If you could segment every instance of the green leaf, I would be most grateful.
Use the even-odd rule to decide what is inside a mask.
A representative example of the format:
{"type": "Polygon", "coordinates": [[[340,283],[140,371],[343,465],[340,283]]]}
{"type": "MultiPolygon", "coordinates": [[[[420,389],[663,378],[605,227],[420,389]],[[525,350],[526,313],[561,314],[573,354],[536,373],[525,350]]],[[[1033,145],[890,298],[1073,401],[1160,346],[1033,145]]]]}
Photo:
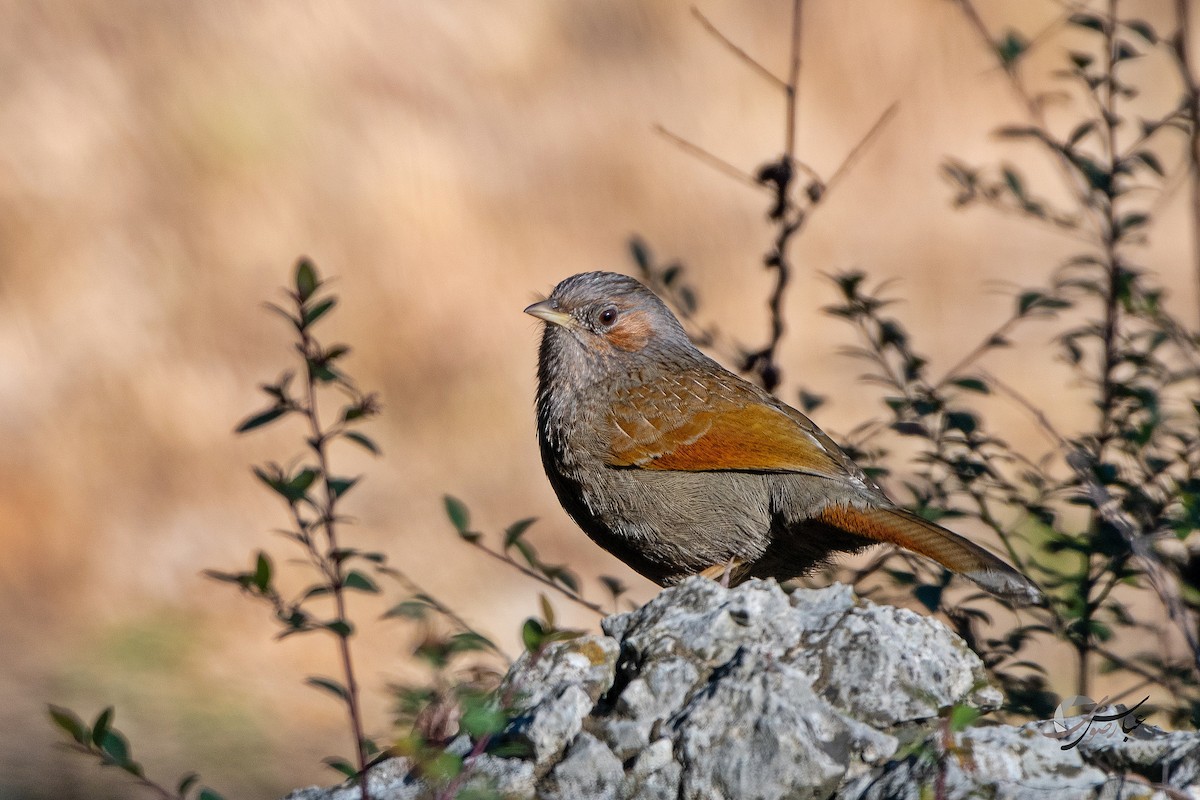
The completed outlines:
{"type": "Polygon", "coordinates": [[[343,584],[344,588],[354,589],[369,593],[377,593],[380,591],[378,586],[367,576],[361,572],[356,570],[352,570],[344,577],[343,584]]]}
{"type": "Polygon", "coordinates": [[[1071,15],[1068,20],[1069,24],[1103,33],[1106,28],[1104,21],[1099,17],[1093,14],[1077,13],[1071,15]]]}
{"type": "Polygon", "coordinates": [[[946,428],[952,430],[958,430],[968,435],[974,432],[978,426],[978,420],[974,414],[964,411],[954,411],[946,413],[946,428]]]}
{"type": "Polygon", "coordinates": [[[1097,124],[1096,120],[1086,120],[1078,125],[1072,132],[1067,141],[1067,146],[1072,147],[1095,129],[1097,124]]]}
{"type": "Polygon", "coordinates": [[[546,638],[546,631],[539,621],[533,618],[528,618],[522,626],[522,640],[525,648],[528,652],[533,653],[537,652],[546,638]]]}
{"type": "Polygon", "coordinates": [[[87,744],[90,738],[90,732],[86,724],[71,709],[50,704],[46,707],[51,718],[56,725],[63,730],[75,741],[81,744],[87,744]]]}
{"type": "Polygon", "coordinates": [[[624,583],[615,577],[604,575],[599,576],[600,581],[615,599],[626,592],[627,588],[624,583]]]}
{"type": "Polygon", "coordinates": [[[970,706],[958,704],[954,706],[951,710],[948,723],[951,731],[959,732],[965,729],[981,716],[982,712],[978,709],[970,706]]]}
{"type": "Polygon", "coordinates": [[[932,612],[937,610],[940,604],[944,586],[922,585],[913,590],[914,597],[932,612]]]}
{"type": "MultiPolygon", "coordinates": [[[[336,305],[336,298],[329,298],[303,311],[302,322],[303,327],[307,327],[311,325],[323,316],[336,305]]],[[[326,355],[326,361],[333,360],[326,355]]]]}
{"type": "Polygon", "coordinates": [[[1117,234],[1118,236],[1132,229],[1143,226],[1149,221],[1149,217],[1146,213],[1135,212],[1127,214],[1120,219],[1117,224],[1117,234]]]}
{"type": "Polygon", "coordinates": [[[348,778],[355,778],[358,773],[354,766],[346,760],[341,757],[331,756],[323,759],[323,763],[348,778]]]}
{"type": "Polygon", "coordinates": [[[321,627],[330,631],[342,638],[347,638],[353,634],[353,627],[348,621],[339,619],[325,623],[321,623],[321,627]]]}
{"type": "Polygon", "coordinates": [[[1140,19],[1125,20],[1123,23],[1127,28],[1140,36],[1149,44],[1156,44],[1159,40],[1158,35],[1150,24],[1140,19]]]}
{"type": "Polygon", "coordinates": [[[381,455],[381,450],[372,439],[356,431],[349,431],[342,434],[343,437],[359,445],[370,452],[375,455],[381,455]]]}
{"type": "Polygon", "coordinates": [[[990,389],[984,381],[978,378],[968,377],[951,380],[951,383],[960,388],[984,394],[990,393],[990,389]]]}
{"type": "Polygon", "coordinates": [[[324,596],[332,593],[332,589],[327,585],[321,584],[317,584],[309,587],[303,594],[303,600],[307,600],[314,597],[324,596]]]}
{"type": "Polygon", "coordinates": [[[463,535],[469,532],[470,519],[469,512],[464,503],[453,496],[445,495],[444,500],[445,509],[450,520],[458,533],[463,535]]]}
{"type": "Polygon", "coordinates": [[[997,53],[1006,67],[1016,61],[1028,48],[1028,42],[1016,31],[1008,30],[1002,38],[995,43],[997,53]]]}
{"type": "Polygon", "coordinates": [[[310,468],[304,468],[287,482],[288,496],[292,499],[298,500],[303,498],[319,474],[317,470],[310,468]]]}
{"type": "Polygon", "coordinates": [[[1002,171],[1005,182],[1014,196],[1018,199],[1023,200],[1026,196],[1022,180],[1020,176],[1016,171],[1009,167],[1004,167],[1002,171]]]}
{"type": "Polygon", "coordinates": [[[314,293],[320,284],[315,267],[309,259],[301,258],[297,264],[295,275],[296,294],[301,302],[307,301],[314,293]]]}
{"type": "Polygon", "coordinates": [[[267,555],[263,551],[259,551],[257,555],[255,572],[253,578],[253,584],[261,593],[266,593],[271,584],[272,570],[272,565],[267,555]]]}
{"type": "Polygon", "coordinates": [[[199,793],[197,800],[225,800],[223,796],[215,791],[207,787],[203,787],[199,793]]]}
{"type": "Polygon", "coordinates": [[[199,774],[194,772],[189,772],[182,777],[178,784],[177,793],[181,799],[185,797],[199,780],[199,774]]]}
{"type": "Polygon", "coordinates": [[[504,538],[504,549],[507,550],[513,546],[536,520],[536,518],[527,518],[518,521],[509,526],[505,531],[504,538]]]}
{"type": "Polygon", "coordinates": [[[353,478],[331,478],[328,482],[329,486],[334,498],[340,498],[356,485],[362,476],[357,476],[353,478]]]}
{"type": "Polygon", "coordinates": [[[234,433],[244,433],[267,424],[288,413],[292,409],[277,406],[252,416],[240,423],[235,429],[234,433]]]}
{"type": "Polygon", "coordinates": [[[333,695],[344,702],[349,702],[350,697],[348,690],[339,682],[330,678],[309,676],[305,679],[305,683],[316,688],[323,690],[333,695]]]}
{"type": "Polygon", "coordinates": [[[97,743],[101,750],[111,758],[113,762],[127,769],[131,774],[140,775],[140,767],[130,760],[128,742],[120,732],[110,729],[105,732],[103,739],[97,743]]]}
{"type": "Polygon", "coordinates": [[[430,608],[428,604],[418,600],[407,600],[396,605],[384,613],[383,618],[393,618],[400,617],[418,620],[423,619],[426,615],[430,608]]]}
{"type": "Polygon", "coordinates": [[[448,648],[451,653],[470,652],[475,652],[494,648],[494,644],[487,638],[473,631],[464,631],[452,636],[448,643],[448,648]]]}
{"type": "Polygon", "coordinates": [[[100,712],[92,726],[92,742],[95,746],[100,747],[109,731],[114,713],[114,708],[111,705],[100,712]]]}
{"type": "Polygon", "coordinates": [[[508,721],[507,717],[502,710],[489,706],[481,706],[467,709],[463,714],[460,720],[460,728],[474,739],[497,733],[504,729],[508,721]]]}

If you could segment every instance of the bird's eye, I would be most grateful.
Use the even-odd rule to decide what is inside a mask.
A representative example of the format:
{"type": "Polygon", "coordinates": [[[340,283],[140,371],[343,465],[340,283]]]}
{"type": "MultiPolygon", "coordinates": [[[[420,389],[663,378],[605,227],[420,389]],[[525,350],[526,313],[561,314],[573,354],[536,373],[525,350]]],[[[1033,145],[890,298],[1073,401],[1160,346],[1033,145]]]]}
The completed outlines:
{"type": "Polygon", "coordinates": [[[608,327],[612,325],[616,320],[618,313],[615,308],[610,307],[605,309],[599,314],[598,319],[601,325],[608,327]]]}

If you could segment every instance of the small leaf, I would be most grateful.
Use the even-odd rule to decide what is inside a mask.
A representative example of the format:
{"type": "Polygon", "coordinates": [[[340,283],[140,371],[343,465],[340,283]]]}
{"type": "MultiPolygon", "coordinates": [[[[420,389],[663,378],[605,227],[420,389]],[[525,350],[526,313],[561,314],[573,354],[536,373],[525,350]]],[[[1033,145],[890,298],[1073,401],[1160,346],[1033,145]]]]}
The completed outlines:
{"type": "Polygon", "coordinates": [[[1105,23],[1097,16],[1091,14],[1079,13],[1071,15],[1068,20],[1069,24],[1103,33],[1106,28],[1105,23]]]}
{"type": "Polygon", "coordinates": [[[257,555],[255,572],[253,578],[253,584],[261,593],[266,593],[271,584],[272,570],[272,566],[268,557],[263,551],[259,551],[257,555]]]}
{"type": "Polygon", "coordinates": [[[978,709],[970,706],[960,704],[954,706],[951,710],[948,723],[951,731],[955,732],[959,732],[965,729],[981,716],[982,712],[978,709]]]}
{"type": "Polygon", "coordinates": [[[612,576],[603,575],[599,577],[600,581],[615,599],[626,592],[627,588],[623,582],[612,576]]]}
{"type": "MultiPolygon", "coordinates": [[[[303,312],[302,323],[304,327],[308,327],[318,320],[334,307],[337,301],[336,298],[328,298],[303,312]]],[[[325,361],[333,360],[326,354],[325,361]]]]}
{"type": "Polygon", "coordinates": [[[344,759],[340,757],[331,756],[323,759],[323,763],[348,778],[355,778],[358,773],[354,766],[344,759]]]}
{"type": "Polygon", "coordinates": [[[461,535],[466,534],[469,530],[470,520],[469,511],[463,502],[452,496],[444,495],[444,503],[447,514],[454,527],[461,535]]]}
{"type": "Polygon", "coordinates": [[[531,618],[526,620],[522,627],[522,640],[526,650],[531,653],[537,652],[540,648],[546,637],[546,631],[540,623],[535,619],[531,618]]]}
{"type": "Polygon", "coordinates": [[[536,520],[536,518],[527,518],[518,521],[509,526],[505,531],[504,538],[504,549],[507,550],[513,546],[536,520]]]}
{"type": "Polygon", "coordinates": [[[968,377],[951,380],[951,383],[960,388],[984,394],[990,393],[990,389],[984,381],[978,378],[968,377]]]}
{"type": "Polygon", "coordinates": [[[352,570],[344,577],[343,584],[344,588],[354,589],[369,593],[377,593],[380,591],[378,586],[367,576],[361,572],[356,570],[352,570]]]}
{"type": "Polygon", "coordinates": [[[288,481],[286,485],[289,490],[289,495],[297,500],[303,498],[319,474],[315,469],[309,468],[305,468],[288,481]]]}
{"type": "Polygon", "coordinates": [[[223,796],[215,791],[207,787],[203,787],[199,792],[197,800],[226,800],[223,796]]]}
{"type": "Polygon", "coordinates": [[[267,424],[288,413],[290,409],[287,407],[275,407],[254,415],[246,419],[235,428],[235,433],[243,433],[267,424]]]}
{"type": "Polygon", "coordinates": [[[181,779],[178,784],[177,792],[180,798],[186,796],[191,789],[199,780],[199,773],[191,772],[184,775],[181,779]]]}
{"type": "Polygon", "coordinates": [[[1121,235],[1125,232],[1144,225],[1149,221],[1149,216],[1144,213],[1135,212],[1127,214],[1121,218],[1117,224],[1117,235],[1121,235]]]}
{"type": "Polygon", "coordinates": [[[425,603],[418,600],[406,600],[394,606],[384,613],[383,618],[393,618],[400,617],[418,620],[423,619],[426,615],[430,607],[425,603]]]}
{"type": "Polygon", "coordinates": [[[807,414],[814,411],[826,402],[826,397],[809,392],[805,390],[801,389],[799,393],[799,398],[802,411],[807,414]]]}
{"type": "Polygon", "coordinates": [[[356,431],[347,431],[342,434],[343,437],[354,442],[375,455],[381,455],[381,450],[372,439],[356,431]]]}
{"type": "Polygon", "coordinates": [[[968,435],[974,432],[978,426],[978,420],[974,414],[964,411],[954,411],[946,413],[946,428],[949,430],[958,430],[968,435]]]}
{"type": "Polygon", "coordinates": [[[342,684],[335,680],[329,678],[309,676],[305,679],[305,683],[316,688],[321,689],[333,695],[344,702],[349,702],[349,692],[342,684]]]}
{"type": "Polygon", "coordinates": [[[1028,48],[1028,42],[1017,31],[1009,30],[995,45],[997,52],[1005,66],[1009,66],[1019,58],[1028,48]]]}
{"type": "Polygon", "coordinates": [[[466,710],[461,717],[460,726],[463,731],[473,738],[477,739],[483,736],[492,735],[504,729],[508,722],[508,718],[502,710],[489,706],[481,706],[466,710]]]}
{"type": "Polygon", "coordinates": [[[114,708],[110,706],[102,711],[98,716],[92,726],[92,742],[95,746],[100,747],[109,731],[114,713],[114,708]]]}
{"type": "Polygon", "coordinates": [[[111,729],[106,731],[102,741],[97,743],[102,751],[110,757],[115,764],[122,766],[135,775],[140,774],[140,768],[136,763],[131,761],[129,755],[129,743],[120,732],[111,729]]]}
{"type": "Polygon", "coordinates": [[[1086,120],[1078,125],[1072,132],[1067,141],[1067,146],[1072,147],[1095,129],[1097,124],[1096,120],[1086,120]]]}
{"type": "Polygon", "coordinates": [[[1122,22],[1126,27],[1143,38],[1148,44],[1157,44],[1158,40],[1158,35],[1150,24],[1140,19],[1128,20],[1122,22]]]}
{"type": "Polygon", "coordinates": [[[56,725],[67,733],[75,741],[81,744],[87,744],[90,738],[90,732],[87,726],[72,710],[50,704],[48,708],[49,715],[56,725]]]}
{"type": "Polygon", "coordinates": [[[301,258],[297,264],[295,278],[296,293],[301,303],[307,301],[320,285],[314,265],[308,258],[301,258]]]}
{"type": "Polygon", "coordinates": [[[340,619],[321,624],[321,627],[330,631],[342,638],[347,638],[353,634],[353,627],[345,620],[340,619]]]}
{"type": "Polygon", "coordinates": [[[927,585],[921,585],[915,589],[913,593],[915,598],[924,605],[932,612],[937,610],[940,604],[943,591],[943,586],[927,585]]]}
{"type": "Polygon", "coordinates": [[[357,476],[353,478],[331,478],[328,482],[329,486],[334,498],[340,498],[356,485],[362,476],[357,476]]]}
{"type": "Polygon", "coordinates": [[[1008,187],[1014,196],[1019,199],[1023,199],[1026,197],[1023,182],[1019,174],[1013,169],[1005,166],[1002,171],[1004,179],[1008,187]]]}

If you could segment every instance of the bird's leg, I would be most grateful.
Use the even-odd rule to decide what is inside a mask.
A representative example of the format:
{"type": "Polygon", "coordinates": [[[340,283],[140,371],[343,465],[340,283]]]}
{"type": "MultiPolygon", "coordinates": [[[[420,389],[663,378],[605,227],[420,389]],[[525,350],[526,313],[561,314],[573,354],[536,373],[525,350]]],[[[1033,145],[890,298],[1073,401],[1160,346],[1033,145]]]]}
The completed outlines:
{"type": "Polygon", "coordinates": [[[733,574],[736,567],[740,567],[744,562],[736,557],[732,556],[727,562],[722,564],[717,564],[705,569],[699,573],[702,576],[717,581],[723,588],[729,588],[731,583],[733,574]]]}

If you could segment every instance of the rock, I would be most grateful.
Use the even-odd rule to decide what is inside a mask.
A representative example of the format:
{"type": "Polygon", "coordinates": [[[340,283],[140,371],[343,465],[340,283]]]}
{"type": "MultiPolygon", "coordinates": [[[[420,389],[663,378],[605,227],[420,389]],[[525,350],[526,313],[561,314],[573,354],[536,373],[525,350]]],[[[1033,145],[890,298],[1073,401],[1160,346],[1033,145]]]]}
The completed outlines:
{"type": "MultiPolygon", "coordinates": [[[[666,590],[641,609],[604,620],[605,634],[552,643],[539,657],[523,656],[508,674],[503,690],[514,699],[515,716],[501,738],[527,745],[528,758],[506,758],[486,753],[472,760],[462,787],[489,791],[507,800],[677,800],[808,798],[963,798],[976,796],[1053,799],[1150,796],[1157,781],[1183,792],[1200,792],[1200,735],[1144,729],[1127,742],[1118,729],[1091,733],[1067,751],[1043,723],[988,725],[986,717],[967,729],[951,733],[939,715],[949,706],[964,704],[985,710],[999,706],[1002,695],[988,684],[980,659],[938,620],[857,598],[845,585],[786,594],[773,582],[752,581],[731,590],[697,577],[666,590]]],[[[371,770],[374,800],[417,800],[436,792],[411,776],[406,762],[397,758],[371,770]]],[[[357,800],[356,787],[295,792],[288,800],[357,800]]]]}

